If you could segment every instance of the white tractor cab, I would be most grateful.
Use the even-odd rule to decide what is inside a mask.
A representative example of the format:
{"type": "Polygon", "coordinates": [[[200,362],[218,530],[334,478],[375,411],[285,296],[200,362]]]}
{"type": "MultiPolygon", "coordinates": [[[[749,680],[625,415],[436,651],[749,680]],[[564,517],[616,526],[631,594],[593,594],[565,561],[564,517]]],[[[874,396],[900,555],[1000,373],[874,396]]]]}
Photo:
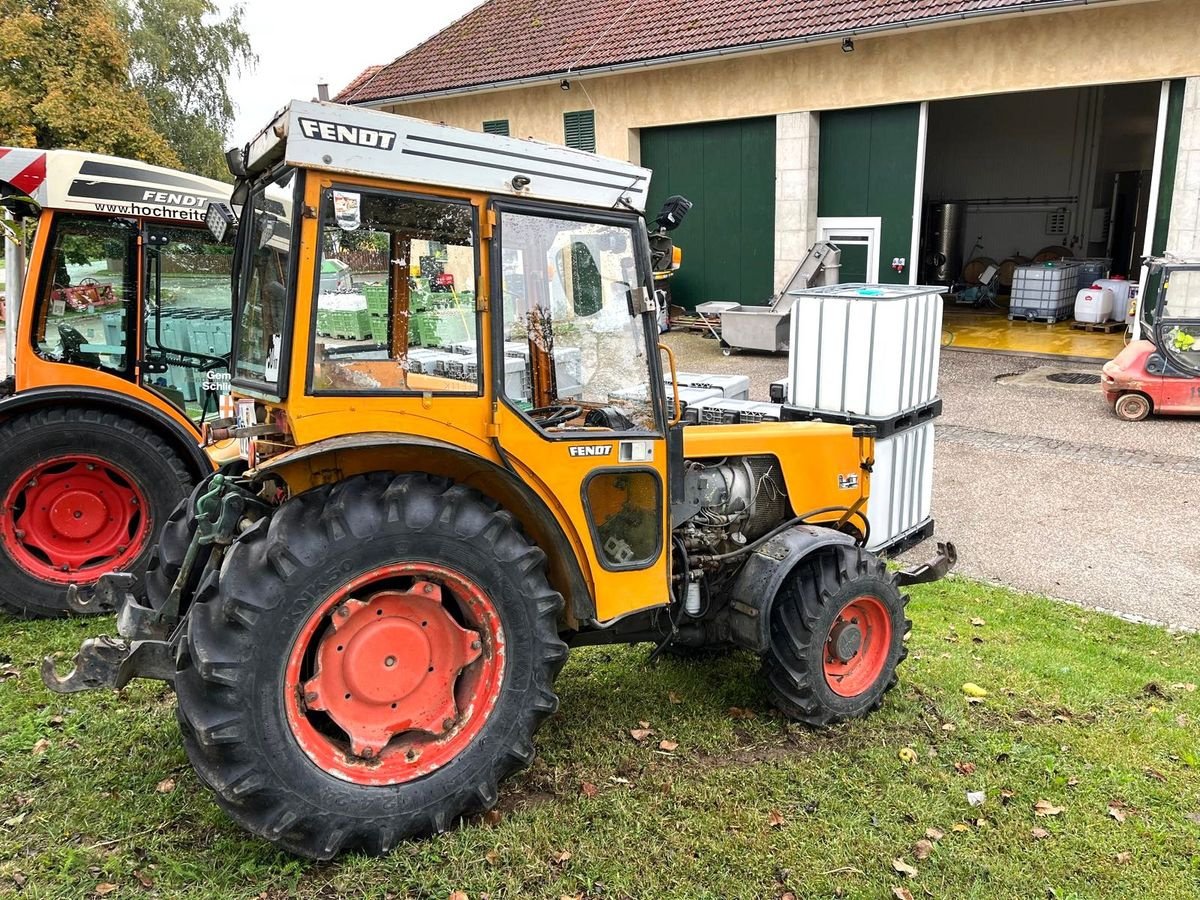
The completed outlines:
{"type": "Polygon", "coordinates": [[[112,567],[146,568],[158,529],[179,500],[226,455],[236,457],[236,444],[202,450],[199,441],[202,422],[216,418],[229,382],[232,247],[215,239],[204,225],[209,203],[229,201],[231,187],[215,180],[135,161],[76,151],[0,148],[0,205],[5,210],[8,373],[0,391],[0,607],[25,616],[64,614],[66,586],[87,587],[112,567]]]}

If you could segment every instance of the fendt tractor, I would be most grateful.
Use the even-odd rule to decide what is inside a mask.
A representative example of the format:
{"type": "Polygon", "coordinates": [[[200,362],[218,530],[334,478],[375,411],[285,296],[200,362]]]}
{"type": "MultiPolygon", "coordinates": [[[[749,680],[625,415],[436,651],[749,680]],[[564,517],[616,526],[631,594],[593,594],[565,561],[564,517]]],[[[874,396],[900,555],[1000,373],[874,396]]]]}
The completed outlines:
{"type": "MultiPolygon", "coordinates": [[[[100,575],[115,568],[146,575],[157,533],[174,507],[215,464],[200,446],[200,423],[218,414],[219,392],[228,389],[228,354],[231,328],[230,249],[214,240],[205,226],[205,213],[211,201],[228,201],[230,185],[141,162],[73,151],[0,148],[0,205],[32,231],[29,273],[22,288],[18,273],[8,272],[8,328],[16,328],[11,374],[0,387],[0,606],[20,616],[55,616],[69,612],[65,586],[89,589],[100,575]]],[[[210,449],[218,461],[238,449],[230,443],[210,449]]]]}
{"type": "Polygon", "coordinates": [[[241,475],[213,474],[172,515],[160,537],[161,566],[176,576],[167,594],[157,581],[139,603],[127,573],[102,577],[94,602],[116,600],[120,638],[89,638],[65,677],[46,659],[43,679],[56,692],[120,686],[135,676],[173,681],[183,742],[199,778],[240,825],[293,853],[323,859],[350,848],[385,853],[403,838],[436,832],[496,803],[499,780],[532,762],[534,732],[559,705],[553,685],[571,646],[642,641],[665,648],[741,647],[760,655],[773,702],[787,715],[816,726],[864,715],[879,706],[906,651],[905,584],[941,578],[952,561],[949,545],[925,566],[895,574],[866,549],[873,442],[871,429],[822,423],[683,424],[670,351],[659,345],[645,211],[650,171],[593,154],[332,104],[293,102],[247,146],[229,155],[240,222],[220,204],[209,209],[214,234],[236,231],[237,322],[231,363],[237,415],[213,424],[210,435],[240,440],[250,468],[241,475]],[[385,249],[390,270],[361,288],[378,320],[370,341],[332,336],[325,261],[366,246],[385,249]],[[437,280],[456,286],[457,305],[412,273],[436,256],[437,280]],[[282,208],[267,201],[276,187],[292,197],[282,208]]]}

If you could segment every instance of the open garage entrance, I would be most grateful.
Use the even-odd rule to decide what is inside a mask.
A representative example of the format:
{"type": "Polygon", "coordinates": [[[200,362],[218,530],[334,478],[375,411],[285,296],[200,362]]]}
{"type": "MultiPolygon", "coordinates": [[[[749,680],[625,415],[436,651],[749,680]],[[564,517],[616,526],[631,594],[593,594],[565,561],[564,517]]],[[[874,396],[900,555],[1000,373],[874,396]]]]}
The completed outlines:
{"type": "Polygon", "coordinates": [[[1174,147],[1167,149],[1171,102],[1161,81],[977,97],[928,103],[918,281],[947,285],[946,340],[951,346],[1111,359],[1125,343],[1125,306],[1118,286],[1109,324],[1083,330],[1074,320],[1074,293],[1102,276],[1138,281],[1149,232],[1163,213],[1157,168],[1174,171],[1174,147]],[[1053,271],[1056,260],[1079,264],[1078,270],[1053,271]],[[1053,285],[1057,295],[1046,301],[1046,284],[1053,285]],[[1045,271],[1021,272],[1033,264],[1045,271]]]}

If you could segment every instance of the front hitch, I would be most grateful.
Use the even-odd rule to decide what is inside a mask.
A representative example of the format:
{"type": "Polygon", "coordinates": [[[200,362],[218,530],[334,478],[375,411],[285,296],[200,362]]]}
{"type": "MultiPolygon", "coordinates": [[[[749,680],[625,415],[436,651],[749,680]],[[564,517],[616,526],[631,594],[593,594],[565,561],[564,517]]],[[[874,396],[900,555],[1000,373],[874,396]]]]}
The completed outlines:
{"type": "Polygon", "coordinates": [[[127,641],[106,636],[86,639],[75,656],[73,669],[63,677],[57,674],[54,655],[43,658],[41,673],[43,682],[47,688],[56,693],[70,693],[107,688],[119,689],[136,677],[173,681],[175,671],[174,658],[169,644],[164,641],[127,641]]]}
{"type": "Polygon", "coordinates": [[[130,590],[136,577],[128,573],[113,572],[101,576],[92,590],[90,596],[84,597],[81,593],[77,584],[70,584],[67,588],[66,602],[70,610],[82,615],[93,615],[113,612],[120,609],[130,595],[130,590]]]}
{"type": "Polygon", "coordinates": [[[919,584],[931,583],[945,578],[957,561],[957,552],[954,544],[949,542],[938,542],[937,547],[937,553],[925,563],[899,571],[894,578],[895,583],[899,588],[919,584]]]}

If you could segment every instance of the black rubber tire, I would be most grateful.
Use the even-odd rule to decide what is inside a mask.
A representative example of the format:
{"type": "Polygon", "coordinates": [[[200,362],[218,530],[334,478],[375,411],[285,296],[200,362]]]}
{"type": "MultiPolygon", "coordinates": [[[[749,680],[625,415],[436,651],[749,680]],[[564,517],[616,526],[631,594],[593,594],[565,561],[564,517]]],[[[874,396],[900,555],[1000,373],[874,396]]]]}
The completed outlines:
{"type": "Polygon", "coordinates": [[[1129,422],[1137,422],[1146,419],[1151,413],[1153,408],[1151,400],[1146,395],[1134,392],[1121,394],[1114,403],[1114,412],[1118,419],[1129,422]]]}
{"type": "Polygon", "coordinates": [[[897,683],[896,668],[908,653],[904,641],[912,623],[904,617],[907,598],[896,588],[883,560],[859,547],[834,547],[801,561],[779,592],[771,611],[770,630],[771,645],[762,662],[774,706],[790,717],[817,727],[864,716],[881,706],[884,694],[897,683]],[[838,612],[850,601],[865,594],[880,599],[891,619],[892,638],[885,664],[869,688],[851,698],[837,695],[826,682],[823,663],[825,644],[838,612]]]}
{"type": "Polygon", "coordinates": [[[544,553],[523,537],[512,516],[470,488],[428,475],[372,473],[310,491],[287,500],[272,517],[257,522],[234,543],[219,570],[205,575],[189,615],[186,653],[175,682],[184,746],[199,777],[215,794],[218,804],[247,830],[297,855],[325,860],[349,849],[385,854],[401,839],[444,831],[463,816],[492,807],[498,798],[498,781],[533,761],[535,729],[559,706],[552,685],[568,654],[556,627],[563,600],[546,582],[544,553]],[[377,567],[407,559],[444,564],[464,574],[487,592],[502,621],[508,663],[498,700],[476,740],[444,766],[410,783],[364,787],[333,776],[309,760],[286,723],[283,674],[292,645],[311,612],[348,581],[377,567]]]}
{"type": "MultiPolygon", "coordinates": [[[[200,482],[189,495],[181,500],[168,516],[150,556],[144,580],[144,594],[151,607],[156,610],[161,609],[175,583],[196,530],[191,512],[204,482],[200,482]]],[[[185,601],[193,595],[211,552],[211,545],[201,547],[183,596],[185,601]]],[[[181,608],[180,613],[186,612],[186,608],[181,608]]]]}
{"type": "MultiPolygon", "coordinates": [[[[185,462],[160,435],[117,414],[93,409],[66,407],[20,413],[0,423],[0,498],[6,494],[10,485],[35,461],[48,459],[63,453],[83,453],[109,460],[132,478],[146,499],[152,536],[167,519],[176,503],[191,489],[194,479],[185,462]]],[[[25,618],[59,617],[68,614],[65,584],[43,580],[25,570],[0,541],[0,608],[25,618]]],[[[155,544],[153,537],[127,570],[136,575],[141,585],[155,544]]]]}

